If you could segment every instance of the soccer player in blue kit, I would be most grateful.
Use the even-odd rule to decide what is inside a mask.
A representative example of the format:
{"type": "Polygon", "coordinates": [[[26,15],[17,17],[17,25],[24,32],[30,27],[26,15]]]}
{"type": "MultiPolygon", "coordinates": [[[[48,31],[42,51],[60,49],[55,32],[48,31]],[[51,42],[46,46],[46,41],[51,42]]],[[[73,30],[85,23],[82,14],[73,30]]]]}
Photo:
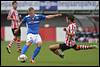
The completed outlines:
{"type": "Polygon", "coordinates": [[[40,51],[42,44],[42,40],[39,34],[39,24],[40,22],[46,20],[44,19],[48,19],[53,18],[58,16],[62,16],[62,14],[48,15],[44,16],[46,15],[35,14],[35,12],[34,8],[30,7],[28,10],[28,15],[24,17],[21,23],[20,24],[18,29],[16,31],[15,29],[15,34],[19,28],[20,30],[20,27],[22,23],[26,23],[27,28],[28,28],[27,32],[27,36],[26,43],[23,47],[21,52],[21,56],[23,53],[24,55],[30,45],[33,43],[37,44],[35,45],[37,46],[32,55],[31,58],[30,62],[33,63],[34,63],[34,60],[36,56],[37,56],[40,51]]]}

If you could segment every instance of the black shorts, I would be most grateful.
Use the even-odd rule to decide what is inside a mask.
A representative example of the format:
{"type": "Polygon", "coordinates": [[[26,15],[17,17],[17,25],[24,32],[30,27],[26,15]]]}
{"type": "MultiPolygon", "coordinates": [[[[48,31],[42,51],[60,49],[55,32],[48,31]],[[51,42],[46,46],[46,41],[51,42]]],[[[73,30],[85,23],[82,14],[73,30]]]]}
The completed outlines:
{"type": "Polygon", "coordinates": [[[74,48],[75,50],[77,45],[71,46],[73,47],[68,46],[64,43],[60,43],[62,44],[59,44],[60,49],[63,51],[67,49],[74,48]]]}
{"type": "Polygon", "coordinates": [[[15,30],[18,28],[14,28],[13,30],[12,28],[13,35],[16,36],[20,37],[21,33],[21,32],[20,28],[17,33],[14,33],[14,29],[15,30]]]}

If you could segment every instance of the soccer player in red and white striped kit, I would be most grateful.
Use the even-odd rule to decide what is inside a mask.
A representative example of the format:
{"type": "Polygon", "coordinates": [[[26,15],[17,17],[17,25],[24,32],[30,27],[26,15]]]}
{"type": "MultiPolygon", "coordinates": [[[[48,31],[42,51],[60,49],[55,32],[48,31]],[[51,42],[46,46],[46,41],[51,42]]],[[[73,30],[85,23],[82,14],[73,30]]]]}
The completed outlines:
{"type": "Polygon", "coordinates": [[[66,22],[68,22],[68,27],[63,29],[66,33],[66,36],[65,43],[56,44],[54,45],[50,45],[49,48],[52,52],[59,56],[59,57],[64,58],[64,54],[63,51],[65,51],[67,49],[74,48],[72,49],[79,50],[83,50],[88,49],[97,48],[97,46],[95,45],[77,45],[75,39],[75,34],[77,29],[75,21],[75,17],[73,16],[69,16],[71,17],[66,17],[66,22]]]}
{"type": "Polygon", "coordinates": [[[21,52],[20,40],[21,30],[19,28],[19,30],[16,34],[14,31],[18,28],[20,21],[21,15],[18,15],[17,8],[17,2],[15,1],[12,2],[12,7],[10,11],[9,12],[8,17],[7,15],[7,20],[10,20],[11,22],[11,26],[12,32],[14,36],[13,40],[9,42],[8,46],[7,44],[7,49],[8,53],[11,53],[10,47],[11,49],[13,42],[16,42],[17,44],[17,51],[20,52],[21,52]]]}

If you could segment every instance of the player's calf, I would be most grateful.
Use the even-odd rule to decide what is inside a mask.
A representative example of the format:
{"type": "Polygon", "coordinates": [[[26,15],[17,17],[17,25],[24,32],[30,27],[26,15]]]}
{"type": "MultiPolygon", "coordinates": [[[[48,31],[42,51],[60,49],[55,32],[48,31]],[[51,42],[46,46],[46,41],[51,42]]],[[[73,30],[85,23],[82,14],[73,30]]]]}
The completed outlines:
{"type": "Polygon", "coordinates": [[[17,40],[17,37],[14,37],[12,41],[11,40],[7,46],[9,48],[11,48],[13,43],[13,42],[17,40]]]}
{"type": "Polygon", "coordinates": [[[11,41],[9,43],[6,48],[8,53],[10,54],[11,52],[10,48],[12,47],[13,42],[17,40],[17,37],[13,37],[15,38],[11,41]]]}
{"type": "Polygon", "coordinates": [[[49,46],[49,49],[55,54],[62,58],[64,58],[64,55],[59,46],[59,44],[55,44],[57,45],[53,45],[49,46]]]}
{"type": "Polygon", "coordinates": [[[77,45],[75,48],[75,50],[83,50],[96,48],[98,47],[94,45],[77,45]]]}
{"type": "Polygon", "coordinates": [[[25,54],[25,53],[29,47],[32,43],[33,42],[26,42],[26,43],[23,47],[21,53],[21,54],[25,54]]]}
{"type": "Polygon", "coordinates": [[[20,38],[17,38],[17,42],[16,40],[17,46],[17,51],[21,53],[21,47],[20,42],[21,44],[20,38]]]}
{"type": "Polygon", "coordinates": [[[34,51],[31,58],[33,61],[35,58],[39,53],[41,49],[42,42],[38,42],[37,45],[37,47],[34,51]]]}
{"type": "Polygon", "coordinates": [[[49,48],[53,53],[57,54],[57,51],[56,51],[59,47],[59,45],[50,45],[49,48]]]}
{"type": "Polygon", "coordinates": [[[61,49],[59,49],[57,50],[59,57],[64,58],[64,54],[61,49]]]}

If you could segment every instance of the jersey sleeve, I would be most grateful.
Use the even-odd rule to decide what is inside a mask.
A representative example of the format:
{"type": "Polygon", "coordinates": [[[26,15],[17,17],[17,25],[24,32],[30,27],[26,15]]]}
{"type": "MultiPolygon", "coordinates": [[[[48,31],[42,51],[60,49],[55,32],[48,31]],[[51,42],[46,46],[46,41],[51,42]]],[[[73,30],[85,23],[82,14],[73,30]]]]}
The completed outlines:
{"type": "Polygon", "coordinates": [[[43,21],[47,18],[46,17],[45,15],[39,15],[40,20],[43,21]]]}
{"type": "Polygon", "coordinates": [[[12,17],[13,11],[14,10],[10,10],[8,14],[8,16],[12,17]]]}

